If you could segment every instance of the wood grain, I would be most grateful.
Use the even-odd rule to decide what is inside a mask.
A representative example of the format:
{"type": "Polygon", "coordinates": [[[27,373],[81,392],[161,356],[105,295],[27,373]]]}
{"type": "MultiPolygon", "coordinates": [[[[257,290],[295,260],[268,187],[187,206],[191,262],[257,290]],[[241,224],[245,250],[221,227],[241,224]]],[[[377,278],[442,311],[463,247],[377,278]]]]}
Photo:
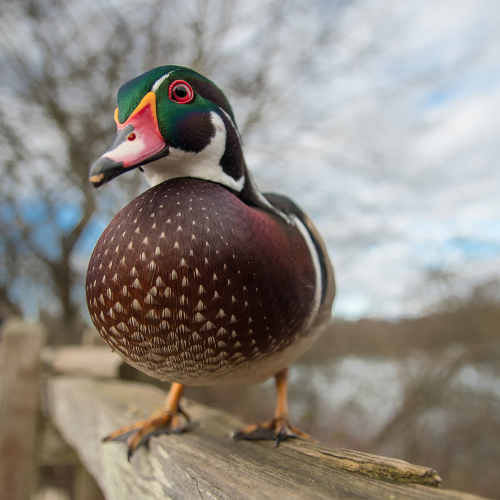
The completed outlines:
{"type": "Polygon", "coordinates": [[[1,332],[0,351],[0,499],[5,500],[29,500],[34,485],[36,473],[33,460],[35,451],[35,439],[39,402],[38,392],[39,388],[40,367],[39,356],[45,337],[45,330],[39,325],[15,319],[7,321],[1,332]]]}
{"type": "Polygon", "coordinates": [[[244,423],[226,413],[186,400],[183,405],[192,418],[192,427],[188,433],[181,435],[164,435],[152,438],[148,449],[143,446],[128,463],[125,447],[122,443],[101,444],[102,437],[118,427],[142,418],[162,407],[166,393],[149,385],[126,382],[68,378],[55,378],[50,381],[49,391],[53,420],[68,443],[76,449],[83,463],[94,477],[108,499],[232,499],[343,499],[390,500],[419,499],[478,500],[480,497],[436,489],[440,482],[439,476],[430,469],[401,461],[342,449],[329,449],[297,441],[288,441],[275,448],[273,442],[235,442],[230,439],[230,433],[242,427],[244,423]]]}

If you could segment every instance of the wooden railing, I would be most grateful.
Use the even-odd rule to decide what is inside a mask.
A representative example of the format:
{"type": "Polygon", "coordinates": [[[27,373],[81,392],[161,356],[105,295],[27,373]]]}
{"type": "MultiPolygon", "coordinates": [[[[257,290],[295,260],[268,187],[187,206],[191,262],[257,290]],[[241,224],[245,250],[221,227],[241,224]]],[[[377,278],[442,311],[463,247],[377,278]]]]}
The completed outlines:
{"type": "Polygon", "coordinates": [[[435,471],[398,460],[342,449],[325,448],[296,440],[288,441],[275,448],[272,442],[231,441],[229,431],[243,427],[244,423],[229,414],[186,400],[184,406],[192,418],[191,431],[182,435],[164,435],[152,438],[148,447],[142,447],[128,463],[124,445],[119,443],[101,444],[102,437],[111,431],[148,415],[163,406],[165,393],[154,386],[117,380],[120,359],[105,347],[69,347],[57,349],[43,348],[43,330],[35,325],[12,322],[4,327],[0,348],[0,448],[2,452],[0,466],[0,499],[5,500],[31,499],[36,489],[36,467],[49,464],[76,464],[78,468],[77,500],[98,500],[104,496],[107,500],[192,499],[385,499],[390,500],[417,499],[480,500],[476,496],[438,488],[441,480],[435,471]],[[40,407],[46,417],[38,427],[40,407]],[[40,376],[40,353],[45,369],[40,376]]]}

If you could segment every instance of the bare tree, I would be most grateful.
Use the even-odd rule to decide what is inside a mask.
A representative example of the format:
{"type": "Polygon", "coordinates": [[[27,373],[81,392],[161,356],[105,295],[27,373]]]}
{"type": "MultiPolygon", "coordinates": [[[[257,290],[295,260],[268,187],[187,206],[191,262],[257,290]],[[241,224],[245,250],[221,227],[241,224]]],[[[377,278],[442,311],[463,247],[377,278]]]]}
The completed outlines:
{"type": "Polygon", "coordinates": [[[90,163],[108,147],[114,128],[112,117],[116,93],[122,83],[142,72],[162,64],[180,64],[194,68],[212,78],[226,91],[234,105],[245,139],[268,127],[287,97],[282,89],[300,81],[318,53],[332,43],[343,12],[357,2],[335,1],[326,6],[309,2],[273,0],[251,3],[235,0],[154,1],[129,3],[41,0],[22,2],[2,0],[0,26],[0,54],[3,70],[0,76],[0,116],[2,159],[0,238],[0,295],[13,307],[19,303],[27,313],[44,308],[61,318],[60,326],[52,331],[52,342],[77,342],[83,326],[81,310],[83,288],[81,284],[90,242],[95,240],[109,217],[144,186],[136,174],[122,177],[117,184],[97,197],[87,178],[90,163]]]}

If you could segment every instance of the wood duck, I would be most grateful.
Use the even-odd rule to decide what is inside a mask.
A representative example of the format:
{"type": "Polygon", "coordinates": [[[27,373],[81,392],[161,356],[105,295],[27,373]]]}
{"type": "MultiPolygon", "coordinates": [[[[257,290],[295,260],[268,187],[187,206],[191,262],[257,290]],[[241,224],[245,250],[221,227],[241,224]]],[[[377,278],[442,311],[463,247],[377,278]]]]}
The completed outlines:
{"type": "Polygon", "coordinates": [[[277,386],[277,404],[273,419],[266,423],[251,425],[233,434],[234,439],[273,439],[277,443],[291,437],[312,438],[288,422],[287,395],[287,367],[309,347],[329,320],[335,292],[335,279],[324,242],[311,220],[293,201],[281,195],[259,192],[245,163],[241,140],[230,104],[221,90],[209,80],[191,69],[177,66],[161,66],[139,76],[120,87],[115,118],[118,131],[112,147],[91,166],[90,180],[96,188],[133,168],[141,168],[152,187],[123,208],[108,225],[98,241],[90,260],[86,283],[87,304],[93,323],[109,346],[128,363],[151,376],[173,383],[162,415],[116,431],[104,440],[127,440],[129,456],[154,433],[185,430],[179,403],[185,385],[202,385],[261,382],[275,375],[277,386]]]}

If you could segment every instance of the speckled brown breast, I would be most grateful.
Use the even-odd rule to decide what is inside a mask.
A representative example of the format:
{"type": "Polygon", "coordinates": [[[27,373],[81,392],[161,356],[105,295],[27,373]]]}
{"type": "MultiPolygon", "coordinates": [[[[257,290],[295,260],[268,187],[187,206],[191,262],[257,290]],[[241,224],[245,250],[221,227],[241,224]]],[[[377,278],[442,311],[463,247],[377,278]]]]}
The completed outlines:
{"type": "Polygon", "coordinates": [[[157,378],[192,385],[258,380],[260,374],[271,375],[290,361],[282,354],[309,334],[304,328],[313,307],[315,287],[315,272],[309,249],[298,229],[277,217],[246,205],[228,190],[216,184],[198,179],[182,178],[165,182],[150,189],[131,202],[112,220],[99,239],[90,260],[86,283],[87,303],[92,321],[104,339],[126,362],[157,378]]]}

